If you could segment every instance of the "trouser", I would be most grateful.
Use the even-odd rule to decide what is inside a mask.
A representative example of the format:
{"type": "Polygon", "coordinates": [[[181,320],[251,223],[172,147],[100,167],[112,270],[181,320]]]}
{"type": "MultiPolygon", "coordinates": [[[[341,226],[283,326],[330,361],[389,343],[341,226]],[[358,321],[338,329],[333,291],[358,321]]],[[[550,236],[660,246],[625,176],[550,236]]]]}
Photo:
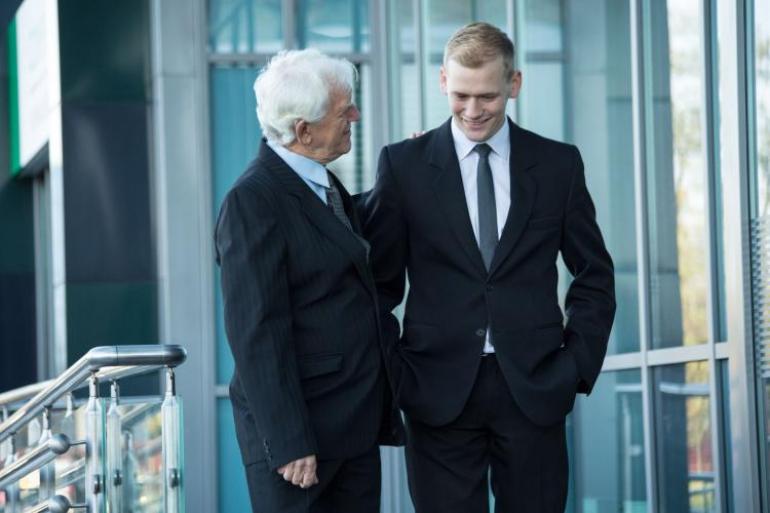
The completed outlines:
{"type": "Polygon", "coordinates": [[[489,509],[489,485],[495,495],[495,513],[563,513],[568,489],[568,463],[564,422],[546,427],[535,425],[523,414],[513,399],[494,355],[484,356],[473,389],[459,417],[447,425],[432,427],[407,418],[407,438],[406,457],[410,491],[417,513],[487,513],[489,509]]]}

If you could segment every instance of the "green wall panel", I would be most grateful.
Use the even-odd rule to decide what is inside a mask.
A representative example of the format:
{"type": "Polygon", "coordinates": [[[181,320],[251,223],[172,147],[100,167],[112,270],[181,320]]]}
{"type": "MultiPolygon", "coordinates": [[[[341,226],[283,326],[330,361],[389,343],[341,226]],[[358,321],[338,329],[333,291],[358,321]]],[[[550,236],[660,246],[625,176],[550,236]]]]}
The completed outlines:
{"type": "Polygon", "coordinates": [[[157,286],[155,282],[111,283],[67,283],[67,315],[68,364],[72,364],[92,347],[106,345],[158,344],[157,286]]]}

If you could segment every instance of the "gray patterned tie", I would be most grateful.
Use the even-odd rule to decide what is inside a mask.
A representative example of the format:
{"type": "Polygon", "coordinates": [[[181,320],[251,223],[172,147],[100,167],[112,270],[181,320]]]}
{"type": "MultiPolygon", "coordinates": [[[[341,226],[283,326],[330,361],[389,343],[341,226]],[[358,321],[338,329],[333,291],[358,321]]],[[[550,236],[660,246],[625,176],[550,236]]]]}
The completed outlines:
{"type": "Polygon", "coordinates": [[[498,228],[494,187],[491,169],[488,158],[492,148],[486,144],[477,144],[474,149],[479,155],[477,170],[477,186],[479,246],[486,269],[489,271],[498,241],[498,228]]]}
{"type": "Polygon", "coordinates": [[[330,186],[326,188],[326,192],[327,206],[332,210],[334,214],[346,227],[352,231],[352,226],[348,217],[344,210],[342,198],[339,191],[333,182],[330,180],[330,186]]]}
{"type": "Polygon", "coordinates": [[[356,238],[364,247],[366,251],[366,257],[368,262],[370,251],[370,245],[367,240],[360,236],[352,227],[351,221],[345,212],[341,194],[330,177],[329,180],[330,187],[325,188],[328,209],[329,207],[334,214],[353,234],[356,238]]]}

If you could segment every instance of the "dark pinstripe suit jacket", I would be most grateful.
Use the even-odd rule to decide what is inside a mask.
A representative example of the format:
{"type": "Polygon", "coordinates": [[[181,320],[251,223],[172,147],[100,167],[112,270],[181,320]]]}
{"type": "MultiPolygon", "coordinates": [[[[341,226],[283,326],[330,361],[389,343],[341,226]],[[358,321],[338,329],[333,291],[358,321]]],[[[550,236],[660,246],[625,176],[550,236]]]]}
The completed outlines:
{"type": "MultiPolygon", "coordinates": [[[[235,370],[230,387],[237,436],[245,465],[265,459],[273,469],[313,453],[323,460],[357,456],[376,443],[399,443],[403,431],[393,402],[381,347],[376,291],[362,243],[334,215],[291,168],[262,141],[258,155],[224,199],[215,233],[217,260],[220,265],[227,337],[235,360],[235,370]]],[[[360,233],[360,226],[347,191],[337,182],[354,229],[360,233]]]]}

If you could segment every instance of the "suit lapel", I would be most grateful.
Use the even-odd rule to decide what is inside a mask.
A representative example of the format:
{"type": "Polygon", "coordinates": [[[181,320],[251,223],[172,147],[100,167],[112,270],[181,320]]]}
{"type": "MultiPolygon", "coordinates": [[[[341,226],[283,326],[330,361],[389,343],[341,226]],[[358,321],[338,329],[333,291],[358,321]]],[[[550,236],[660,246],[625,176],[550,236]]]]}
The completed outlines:
{"type": "Polygon", "coordinates": [[[451,131],[451,119],[438,128],[428,153],[428,159],[431,165],[437,168],[437,175],[433,183],[434,190],[439,204],[450,227],[464,252],[470,260],[473,267],[483,275],[487,273],[472,227],[466,201],[460,168],[453,142],[451,131]]]}
{"type": "MultiPolygon", "coordinates": [[[[297,198],[306,217],[322,233],[340,248],[351,260],[365,285],[372,293],[373,289],[371,276],[369,272],[366,260],[366,251],[354,233],[349,230],[295,172],[263,141],[258,158],[282,185],[288,193],[297,198]]],[[[337,185],[346,203],[346,211],[350,211],[350,198],[338,180],[337,185]]]]}
{"type": "Polygon", "coordinates": [[[491,264],[489,274],[493,274],[512,251],[528,222],[535,199],[537,188],[534,180],[527,171],[536,164],[532,150],[534,146],[527,141],[528,134],[513,123],[509,121],[511,145],[510,164],[511,204],[503,230],[491,264]]]}

